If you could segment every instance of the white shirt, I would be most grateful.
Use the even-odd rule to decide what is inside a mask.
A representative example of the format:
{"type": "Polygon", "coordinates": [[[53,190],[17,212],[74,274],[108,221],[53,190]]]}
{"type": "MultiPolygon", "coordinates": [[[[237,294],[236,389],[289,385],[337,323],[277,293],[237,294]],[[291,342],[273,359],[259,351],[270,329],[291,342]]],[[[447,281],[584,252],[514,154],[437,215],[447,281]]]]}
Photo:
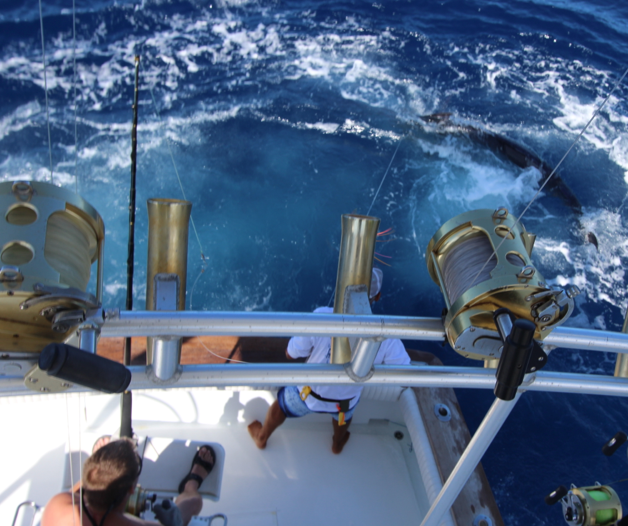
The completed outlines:
{"type": "MultiPolygon", "coordinates": [[[[293,358],[307,357],[307,363],[330,363],[331,337],[292,337],[289,342],[287,352],[293,358]]],[[[401,340],[397,339],[387,339],[382,342],[374,361],[374,365],[385,364],[406,365],[410,363],[410,359],[401,340]]],[[[322,397],[337,400],[352,399],[349,405],[350,410],[358,404],[363,385],[351,385],[347,386],[335,385],[333,386],[310,386],[315,393],[322,397]]],[[[337,412],[338,410],[334,403],[321,401],[310,395],[304,401],[310,410],[320,412],[337,412]]],[[[319,307],[313,312],[318,313],[332,313],[333,309],[329,307],[319,307]]],[[[298,386],[300,392],[304,386],[298,386]]]]}

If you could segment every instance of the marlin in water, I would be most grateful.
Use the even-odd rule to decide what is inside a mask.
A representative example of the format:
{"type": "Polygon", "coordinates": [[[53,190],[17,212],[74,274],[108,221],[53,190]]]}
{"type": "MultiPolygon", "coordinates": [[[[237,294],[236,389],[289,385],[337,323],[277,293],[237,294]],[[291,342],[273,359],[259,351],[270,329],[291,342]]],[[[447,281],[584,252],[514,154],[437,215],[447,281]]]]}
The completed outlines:
{"type": "MultiPolygon", "coordinates": [[[[424,122],[437,125],[439,130],[449,133],[461,133],[466,135],[473,141],[486,146],[492,151],[499,153],[518,166],[522,168],[534,167],[540,172],[541,176],[540,184],[543,185],[548,179],[554,170],[535,154],[524,146],[510,139],[487,130],[464,123],[455,122],[451,113],[437,113],[420,117],[424,122]]],[[[554,174],[545,186],[547,190],[558,196],[578,215],[582,215],[582,207],[577,197],[558,175],[554,174]]]]}

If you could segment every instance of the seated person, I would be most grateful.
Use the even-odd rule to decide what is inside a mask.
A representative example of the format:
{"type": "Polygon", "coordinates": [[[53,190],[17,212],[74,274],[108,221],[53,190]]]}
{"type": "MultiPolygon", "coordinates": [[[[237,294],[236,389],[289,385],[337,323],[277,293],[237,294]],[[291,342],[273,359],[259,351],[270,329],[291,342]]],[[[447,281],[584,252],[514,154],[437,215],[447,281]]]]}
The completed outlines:
{"type": "Polygon", "coordinates": [[[60,493],[53,497],[46,506],[42,515],[41,526],[159,526],[160,523],[168,526],[186,526],[194,515],[198,515],[202,508],[202,498],[197,490],[214,466],[215,454],[212,448],[206,445],[201,447],[194,457],[190,471],[179,484],[179,494],[175,501],[176,506],[165,508],[158,504],[152,507],[161,523],[143,520],[125,512],[128,501],[135,489],[141,471],[142,463],[134,442],[127,438],[112,440],[105,438],[98,441],[91,456],[87,459],[83,468],[82,481],[76,484],[72,492],[60,493]]]}

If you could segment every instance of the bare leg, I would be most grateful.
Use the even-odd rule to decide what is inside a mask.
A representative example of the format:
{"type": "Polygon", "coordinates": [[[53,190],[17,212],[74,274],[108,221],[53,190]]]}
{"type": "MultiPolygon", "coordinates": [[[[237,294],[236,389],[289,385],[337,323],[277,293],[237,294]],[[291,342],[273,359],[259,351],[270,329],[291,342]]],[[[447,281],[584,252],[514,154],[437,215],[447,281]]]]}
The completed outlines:
{"type": "Polygon", "coordinates": [[[277,428],[284,423],[286,416],[283,412],[277,401],[275,401],[270,407],[268,411],[263,425],[257,420],[251,423],[248,428],[250,434],[258,448],[263,449],[265,448],[268,439],[277,428]]]}
{"type": "Polygon", "coordinates": [[[347,420],[343,426],[339,425],[337,420],[332,418],[333,428],[334,432],[332,442],[332,451],[335,455],[341,453],[350,436],[350,432],[348,430],[349,424],[350,426],[351,419],[347,420]]]}
{"type": "MultiPolygon", "coordinates": [[[[203,505],[201,496],[198,491],[199,485],[197,481],[190,480],[185,484],[183,492],[174,500],[180,510],[184,526],[188,524],[192,517],[200,513],[203,505]]],[[[216,460],[208,449],[201,447],[199,451],[200,458],[205,461],[213,464],[216,460]]],[[[208,474],[206,470],[198,464],[194,464],[191,471],[204,479],[208,474]]]]}

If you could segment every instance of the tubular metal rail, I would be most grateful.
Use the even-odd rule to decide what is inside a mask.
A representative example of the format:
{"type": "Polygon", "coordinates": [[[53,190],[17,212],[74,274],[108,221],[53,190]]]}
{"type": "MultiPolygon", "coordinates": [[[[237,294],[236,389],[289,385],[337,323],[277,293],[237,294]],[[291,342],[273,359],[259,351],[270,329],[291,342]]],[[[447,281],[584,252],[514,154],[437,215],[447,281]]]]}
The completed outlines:
{"type": "MultiPolygon", "coordinates": [[[[445,335],[440,318],[419,318],[390,316],[299,313],[249,313],[173,311],[144,311],[124,312],[106,311],[99,324],[101,336],[176,337],[208,335],[260,336],[339,336],[377,339],[394,338],[409,340],[444,341],[445,335]]],[[[349,364],[246,364],[230,365],[179,365],[179,374],[167,384],[168,388],[220,387],[225,386],[273,387],[281,385],[328,385],[351,384],[358,381],[365,385],[393,385],[407,387],[442,387],[495,389],[495,370],[485,368],[411,365],[407,366],[375,366],[372,374],[361,379],[349,374],[349,364]]],[[[628,396],[628,379],[614,376],[537,371],[526,375],[513,401],[496,399],[423,521],[422,526],[437,526],[465,483],[524,391],[538,391],[621,396],[628,396]]],[[[542,341],[546,351],[558,346],[573,350],[587,350],[628,354],[628,334],[614,332],[558,327],[542,341]]],[[[130,390],[163,389],[165,385],[149,374],[150,367],[136,366],[129,368],[132,374],[130,390]]],[[[0,395],[35,393],[24,386],[24,378],[20,375],[0,375],[0,395]]],[[[89,389],[74,385],[69,391],[85,391],[89,389]]],[[[24,358],[22,353],[22,361],[35,363],[36,357],[24,358]]]]}
{"type": "Polygon", "coordinates": [[[33,511],[32,516],[30,520],[30,526],[34,524],[37,514],[41,508],[35,502],[31,501],[25,501],[18,505],[12,524],[12,526],[27,526],[27,523],[24,522],[24,517],[22,517],[22,521],[19,523],[17,522],[19,518],[20,514],[20,510],[25,507],[30,507],[33,511]]]}
{"type": "MultiPolygon", "coordinates": [[[[444,341],[445,336],[441,320],[437,318],[422,318],[395,316],[353,315],[305,313],[179,311],[172,312],[111,310],[106,313],[100,330],[103,337],[137,336],[141,337],[219,335],[246,336],[337,336],[375,338],[398,338],[406,340],[444,341]]],[[[175,381],[169,383],[168,388],[243,386],[265,387],[282,385],[321,384],[352,384],[355,380],[347,374],[346,365],[282,364],[240,364],[236,367],[222,364],[218,365],[180,365],[180,373],[175,381]]],[[[493,389],[495,385],[494,370],[480,367],[442,366],[382,366],[374,366],[374,374],[361,383],[380,385],[396,385],[408,387],[441,387],[493,389]]],[[[628,396],[628,379],[611,376],[540,371],[526,376],[520,390],[623,396],[628,396]]],[[[546,348],[561,347],[573,350],[585,350],[628,354],[628,334],[606,331],[558,327],[542,341],[546,348]]],[[[145,366],[128,367],[133,374],[130,389],[163,389],[164,385],[148,374],[145,366]]],[[[0,395],[37,393],[26,388],[21,375],[8,373],[0,376],[0,395]]],[[[69,391],[86,391],[87,388],[75,385],[69,391]]],[[[38,359],[35,355],[22,360],[33,363],[38,359]]]]}

